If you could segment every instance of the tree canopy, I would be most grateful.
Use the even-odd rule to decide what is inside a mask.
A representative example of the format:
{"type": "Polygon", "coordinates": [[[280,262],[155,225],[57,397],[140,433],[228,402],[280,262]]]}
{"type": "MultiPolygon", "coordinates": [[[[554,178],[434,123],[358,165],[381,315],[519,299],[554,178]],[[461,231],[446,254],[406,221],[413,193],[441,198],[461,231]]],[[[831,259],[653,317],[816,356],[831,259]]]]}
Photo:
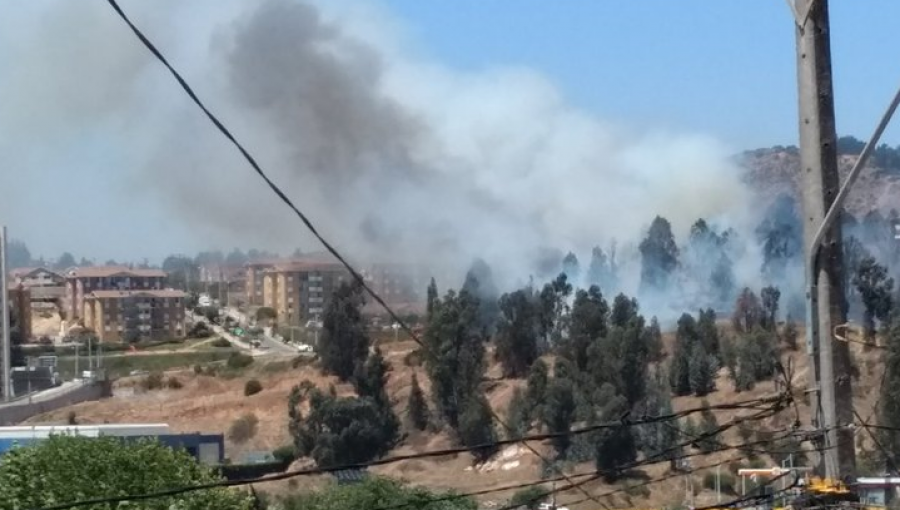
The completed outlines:
{"type": "MultiPolygon", "coordinates": [[[[128,441],[120,438],[104,437],[93,438],[60,435],[51,437],[36,444],[15,448],[0,458],[0,510],[38,508],[86,499],[154,492],[189,485],[203,484],[220,481],[221,477],[209,468],[200,464],[185,451],[171,449],[154,440],[142,439],[128,441]]],[[[174,496],[145,500],[135,504],[121,504],[116,508],[138,508],[151,510],[190,509],[250,510],[253,502],[247,494],[229,489],[221,488],[190,492],[174,496]]],[[[106,509],[108,505],[92,505],[88,509],[106,509]]]]}
{"type": "Polygon", "coordinates": [[[397,481],[379,477],[369,477],[360,483],[347,485],[334,485],[317,491],[291,494],[282,501],[285,510],[358,510],[391,507],[424,510],[478,510],[478,505],[472,498],[452,493],[435,493],[424,488],[406,486],[397,481]]]}

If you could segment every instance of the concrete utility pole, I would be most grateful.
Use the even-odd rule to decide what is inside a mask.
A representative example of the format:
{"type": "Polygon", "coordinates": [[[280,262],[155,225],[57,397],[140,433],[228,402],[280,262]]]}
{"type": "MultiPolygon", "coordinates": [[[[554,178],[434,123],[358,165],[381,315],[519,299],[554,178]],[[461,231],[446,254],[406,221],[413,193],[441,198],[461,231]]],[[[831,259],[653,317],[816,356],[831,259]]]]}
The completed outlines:
{"type": "Polygon", "coordinates": [[[10,323],[8,297],[9,290],[7,280],[7,230],[5,225],[0,232],[0,267],[0,300],[0,314],[2,314],[2,318],[0,318],[0,327],[2,327],[2,380],[3,400],[6,402],[10,401],[13,391],[11,379],[11,354],[10,323]]]}
{"type": "Polygon", "coordinates": [[[835,327],[846,322],[842,273],[842,243],[840,221],[825,222],[826,214],[837,196],[839,188],[830,47],[828,0],[789,0],[796,22],[801,173],[800,180],[804,218],[804,241],[807,263],[807,344],[817,376],[811,378],[812,400],[816,410],[815,427],[824,431],[820,468],[822,475],[834,479],[855,476],[855,448],[852,430],[848,427],[853,421],[851,366],[848,343],[833,341],[831,335],[835,327]]]}

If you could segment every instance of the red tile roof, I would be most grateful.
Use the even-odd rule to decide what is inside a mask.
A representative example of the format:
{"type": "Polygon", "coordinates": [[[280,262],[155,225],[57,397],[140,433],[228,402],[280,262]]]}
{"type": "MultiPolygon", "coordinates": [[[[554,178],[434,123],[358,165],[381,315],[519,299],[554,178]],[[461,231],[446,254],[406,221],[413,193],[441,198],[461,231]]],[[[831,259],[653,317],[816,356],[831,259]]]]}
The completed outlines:
{"type": "Polygon", "coordinates": [[[126,266],[96,266],[92,267],[86,267],[74,268],[65,275],[69,278],[98,277],[125,276],[142,277],[166,277],[167,273],[160,269],[132,269],[126,266]]]}
{"type": "Polygon", "coordinates": [[[181,290],[169,289],[156,289],[152,290],[127,290],[123,291],[115,290],[100,290],[94,291],[88,294],[87,298],[99,298],[110,299],[132,297],[143,297],[141,296],[156,298],[184,298],[187,294],[181,290]]]}

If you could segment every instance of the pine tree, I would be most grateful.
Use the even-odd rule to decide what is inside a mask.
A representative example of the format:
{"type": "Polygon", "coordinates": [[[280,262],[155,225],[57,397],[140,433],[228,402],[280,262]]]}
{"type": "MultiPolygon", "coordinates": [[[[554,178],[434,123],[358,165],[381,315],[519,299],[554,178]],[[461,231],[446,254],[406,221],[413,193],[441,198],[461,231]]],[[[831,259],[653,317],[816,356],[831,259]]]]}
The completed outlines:
{"type": "Polygon", "coordinates": [[[493,334],[499,312],[498,305],[499,292],[494,282],[491,268],[483,259],[476,259],[467,273],[461,292],[467,292],[477,303],[476,325],[486,335],[493,334]]]}
{"type": "Polygon", "coordinates": [[[767,286],[762,289],[760,293],[760,298],[763,315],[762,327],[771,331],[775,330],[777,323],[777,315],[779,307],[779,302],[781,294],[778,288],[773,286],[767,286]]]}
{"type": "Polygon", "coordinates": [[[431,385],[431,395],[434,402],[436,414],[454,429],[458,426],[460,415],[466,407],[469,400],[482,393],[480,387],[485,371],[485,344],[483,333],[476,320],[478,313],[478,302],[465,291],[456,294],[450,290],[443,300],[436,304],[434,311],[428,322],[424,336],[424,342],[427,347],[425,366],[431,385]]]}
{"type": "Polygon", "coordinates": [[[324,315],[322,336],[317,347],[323,370],[338,377],[342,381],[349,381],[368,355],[369,339],[361,312],[364,301],[359,286],[344,283],[336,290],[326,308],[324,315]]]}
{"type": "Polygon", "coordinates": [[[565,459],[571,439],[566,433],[570,430],[575,418],[576,405],[575,400],[575,390],[572,381],[566,378],[554,377],[548,385],[543,410],[542,420],[549,433],[565,434],[551,440],[559,459],[565,459]]]}
{"type": "Polygon", "coordinates": [[[531,423],[532,411],[524,391],[520,388],[516,386],[507,409],[506,423],[510,426],[506,436],[511,439],[522,437],[528,433],[531,428],[531,423]]]}
{"type": "Polygon", "coordinates": [[[372,400],[383,416],[382,425],[384,435],[392,439],[396,438],[400,430],[400,422],[394,410],[387,392],[388,373],[390,369],[389,365],[384,358],[380,349],[376,348],[367,360],[364,366],[358,370],[354,380],[358,395],[362,398],[368,398],[372,400]]]}
{"type": "Polygon", "coordinates": [[[510,294],[504,294],[499,301],[500,314],[497,326],[495,357],[500,361],[505,377],[523,377],[527,372],[538,356],[539,328],[539,312],[537,308],[537,302],[530,288],[516,291],[510,294]]]}
{"type": "Polygon", "coordinates": [[[652,222],[646,238],[641,243],[639,247],[642,259],[641,278],[641,288],[647,290],[664,290],[668,288],[670,277],[678,264],[678,249],[673,236],[670,223],[658,215],[652,222]]]}
{"type": "MultiPolygon", "coordinates": [[[[637,449],[632,427],[626,423],[622,425],[603,429],[598,432],[595,460],[597,469],[607,483],[611,483],[621,478],[624,474],[623,466],[626,466],[637,458],[637,449]]],[[[628,410],[628,404],[624,397],[618,396],[611,399],[602,410],[601,414],[604,422],[610,422],[621,420],[628,410]]]]}
{"type": "Polygon", "coordinates": [[[588,284],[599,286],[607,295],[611,295],[618,287],[618,279],[616,266],[614,258],[614,252],[608,257],[600,247],[594,247],[592,253],[587,275],[588,284]]]}
{"type": "Polygon", "coordinates": [[[696,324],[698,337],[706,352],[713,357],[718,358],[720,353],[720,343],[718,327],[716,323],[717,317],[715,312],[712,308],[704,310],[700,310],[696,324]]]}
{"type": "Polygon", "coordinates": [[[733,326],[736,331],[741,332],[748,332],[752,330],[757,326],[761,326],[764,321],[764,313],[758,297],[750,288],[744,288],[736,301],[732,318],[733,326]]]}
{"type": "MultiPolygon", "coordinates": [[[[490,405],[483,394],[474,395],[466,401],[466,405],[459,419],[459,424],[457,432],[459,441],[463,446],[470,447],[495,443],[498,438],[490,405]]],[[[497,450],[496,446],[475,449],[471,452],[477,462],[483,462],[492,456],[497,450]]]]}
{"type": "Polygon", "coordinates": [[[719,425],[715,415],[709,407],[709,403],[705,399],[700,402],[703,409],[701,413],[701,418],[698,432],[698,436],[703,436],[696,443],[701,452],[706,453],[710,453],[720,448],[718,440],[719,432],[718,434],[719,425]]]}
{"type": "Polygon", "coordinates": [[[428,427],[430,419],[430,412],[423,392],[418,382],[417,375],[413,373],[411,383],[411,389],[407,404],[409,424],[417,430],[422,431],[428,427]]]}
{"type": "Polygon", "coordinates": [[[649,325],[645,329],[645,343],[647,344],[649,351],[649,360],[652,362],[658,362],[663,360],[665,356],[664,347],[662,340],[662,335],[659,323],[655,316],[651,318],[649,325]]]}
{"type": "Polygon", "coordinates": [[[861,260],[858,268],[853,278],[853,283],[861,296],[864,308],[864,323],[865,335],[867,340],[874,338],[875,326],[875,319],[885,322],[893,305],[892,296],[894,280],[888,276],[887,268],[878,263],[873,257],[866,257],[861,260]]]}
{"type": "Polygon", "coordinates": [[[435,279],[432,277],[429,284],[427,288],[427,312],[426,318],[430,318],[433,313],[435,307],[439,299],[438,292],[435,279]]]}
{"type": "Polygon", "coordinates": [[[683,396],[691,393],[690,363],[694,345],[700,342],[695,319],[689,314],[685,313],[681,317],[678,322],[675,345],[669,369],[670,384],[673,392],[676,396],[683,396]]]}
{"type": "Polygon", "coordinates": [[[580,277],[580,265],[577,257],[574,253],[570,252],[562,259],[562,271],[566,274],[569,281],[578,282],[580,277]]]}
{"type": "Polygon", "coordinates": [[[610,309],[597,286],[592,286],[587,290],[577,290],[571,312],[569,324],[569,335],[560,341],[559,352],[561,356],[569,360],[578,370],[583,371],[587,370],[588,364],[588,349],[595,339],[605,336],[607,332],[607,315],[610,309]]]}
{"type": "Polygon", "coordinates": [[[715,390],[715,360],[705,350],[703,344],[697,342],[693,347],[690,359],[689,373],[691,390],[697,397],[703,397],[715,390]]]}
{"type": "Polygon", "coordinates": [[[540,416],[545,399],[549,376],[549,369],[547,365],[544,361],[539,359],[532,366],[528,375],[525,397],[528,404],[535,414],[533,416],[540,416]]]}

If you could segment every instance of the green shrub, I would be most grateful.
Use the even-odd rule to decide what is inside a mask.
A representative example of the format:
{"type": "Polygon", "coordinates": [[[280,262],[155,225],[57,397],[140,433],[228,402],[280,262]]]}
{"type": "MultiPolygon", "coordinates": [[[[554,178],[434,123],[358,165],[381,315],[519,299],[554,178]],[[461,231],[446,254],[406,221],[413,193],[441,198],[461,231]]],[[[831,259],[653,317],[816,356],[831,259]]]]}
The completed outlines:
{"type": "Polygon", "coordinates": [[[144,390],[156,390],[161,389],[165,386],[165,382],[163,372],[155,371],[150,373],[141,381],[141,385],[144,390]]]}
{"type": "Polygon", "coordinates": [[[262,391],[263,387],[259,380],[255,379],[251,379],[246,381],[244,389],[244,395],[249,396],[253,395],[262,391]]]}
{"type": "Polygon", "coordinates": [[[280,462],[287,464],[289,464],[295,460],[297,456],[296,448],[291,444],[276,448],[272,453],[273,457],[280,462]]]}
{"type": "Polygon", "coordinates": [[[211,342],[211,346],[218,348],[226,348],[231,347],[231,344],[227,339],[220,337],[211,342]]]}
{"type": "Polygon", "coordinates": [[[170,376],[166,381],[166,388],[177,390],[182,388],[183,384],[178,378],[170,376]]]}
{"type": "Polygon", "coordinates": [[[227,360],[226,365],[229,369],[241,369],[245,368],[249,366],[253,363],[253,357],[249,355],[237,352],[231,354],[227,360]]]}
{"type": "Polygon", "coordinates": [[[537,510],[543,501],[549,495],[550,491],[546,488],[542,486],[532,486],[521,489],[514,493],[511,498],[508,506],[514,508],[524,507],[529,510],[537,510]]]}
{"type": "Polygon", "coordinates": [[[202,375],[204,371],[203,367],[199,364],[195,364],[193,367],[193,370],[196,375],[202,375]]]}
{"type": "Polygon", "coordinates": [[[255,414],[251,412],[243,415],[234,421],[231,425],[228,431],[228,438],[232,441],[239,444],[245,442],[251,438],[256,434],[258,426],[258,419],[255,414]]]}

